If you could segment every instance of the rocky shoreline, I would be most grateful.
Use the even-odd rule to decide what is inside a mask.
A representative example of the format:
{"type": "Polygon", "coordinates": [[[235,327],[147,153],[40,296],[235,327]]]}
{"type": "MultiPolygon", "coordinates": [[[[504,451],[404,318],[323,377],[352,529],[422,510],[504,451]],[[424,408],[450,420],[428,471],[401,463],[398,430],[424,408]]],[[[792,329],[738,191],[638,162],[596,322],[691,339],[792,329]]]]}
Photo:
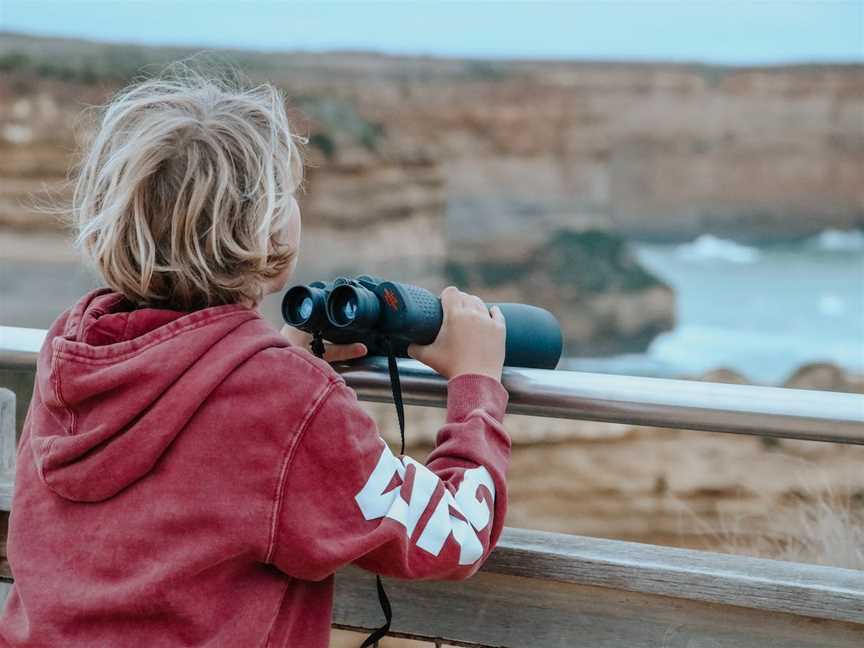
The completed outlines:
{"type": "Polygon", "coordinates": [[[453,243],[449,252],[446,275],[449,282],[482,295],[490,302],[528,302],[545,308],[558,315],[565,341],[565,356],[601,355],[643,351],[657,335],[675,327],[675,296],[673,290],[639,263],[626,241],[619,235],[599,230],[576,231],[559,228],[540,241],[499,239],[488,243],[453,243]]]}
{"type": "MultiPolygon", "coordinates": [[[[848,372],[834,364],[825,362],[805,363],[791,373],[788,377],[780,386],[791,389],[799,389],[864,394],[864,376],[848,372]]],[[[746,377],[740,373],[729,369],[719,368],[693,379],[714,382],[734,384],[750,384],[746,377]]]]}

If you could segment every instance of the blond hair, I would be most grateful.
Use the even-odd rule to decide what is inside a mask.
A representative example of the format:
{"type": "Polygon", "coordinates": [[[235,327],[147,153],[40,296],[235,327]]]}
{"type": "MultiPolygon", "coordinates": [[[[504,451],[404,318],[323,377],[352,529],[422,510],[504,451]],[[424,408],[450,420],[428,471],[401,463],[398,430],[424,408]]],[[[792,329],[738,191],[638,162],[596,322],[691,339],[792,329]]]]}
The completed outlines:
{"type": "Polygon", "coordinates": [[[301,139],[292,133],[281,93],[269,84],[243,90],[236,83],[198,73],[185,66],[174,66],[168,73],[124,89],[99,111],[99,124],[80,164],[73,198],[72,219],[77,232],[75,244],[99,270],[109,286],[137,305],[189,310],[245,300],[260,301],[263,284],[287,268],[297,251],[276,239],[291,218],[298,218],[294,194],[302,181],[301,139]]]}

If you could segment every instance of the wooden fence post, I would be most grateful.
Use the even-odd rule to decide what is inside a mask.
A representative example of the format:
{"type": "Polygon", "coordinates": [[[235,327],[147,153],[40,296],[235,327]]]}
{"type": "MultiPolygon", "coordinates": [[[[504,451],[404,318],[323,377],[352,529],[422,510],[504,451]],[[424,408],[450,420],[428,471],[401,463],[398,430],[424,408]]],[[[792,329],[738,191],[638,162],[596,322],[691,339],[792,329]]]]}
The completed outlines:
{"type": "Polygon", "coordinates": [[[10,512],[14,484],[16,449],[15,418],[16,410],[16,398],[13,391],[0,387],[0,510],[10,512]]]}
{"type": "MultiPolygon", "coordinates": [[[[2,554],[0,558],[3,567],[1,576],[6,574],[7,570],[5,547],[6,543],[6,530],[8,515],[11,508],[15,474],[16,446],[15,410],[16,400],[15,393],[8,389],[0,388],[0,516],[7,519],[3,520],[2,554]]],[[[0,580],[0,610],[4,604],[12,585],[7,580],[0,580]]]]}

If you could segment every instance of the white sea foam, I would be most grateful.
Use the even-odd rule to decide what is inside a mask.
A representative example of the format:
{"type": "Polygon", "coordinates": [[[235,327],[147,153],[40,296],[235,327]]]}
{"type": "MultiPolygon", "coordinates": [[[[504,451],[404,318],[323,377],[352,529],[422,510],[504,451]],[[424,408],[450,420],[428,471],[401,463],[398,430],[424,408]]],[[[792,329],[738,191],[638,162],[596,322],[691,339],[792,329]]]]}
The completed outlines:
{"type": "Polygon", "coordinates": [[[679,245],[636,245],[640,260],[653,272],[664,279],[676,292],[677,328],[656,338],[644,356],[624,367],[627,358],[617,358],[609,370],[619,373],[643,372],[647,375],[698,375],[719,367],[735,370],[756,383],[781,384],[802,364],[813,362],[831,362],[849,373],[864,374],[864,290],[862,286],[862,252],[823,252],[815,248],[815,240],[806,243],[766,246],[755,264],[737,264],[717,261],[698,263],[679,258],[679,245]]]}
{"type": "Polygon", "coordinates": [[[682,375],[699,375],[719,367],[726,367],[743,373],[749,380],[764,384],[779,384],[798,367],[811,362],[830,362],[855,373],[861,373],[864,368],[864,346],[859,338],[852,338],[819,340],[818,344],[807,345],[799,334],[776,331],[764,331],[693,325],[684,325],[655,339],[647,353],[653,360],[666,366],[679,367],[682,375]]]}
{"type": "Polygon", "coordinates": [[[678,257],[685,260],[698,262],[709,261],[719,261],[740,264],[751,264],[757,262],[761,255],[758,249],[740,244],[730,240],[719,238],[709,234],[703,234],[692,242],[678,246],[675,252],[678,257]]]}
{"type": "Polygon", "coordinates": [[[849,230],[827,229],[811,239],[810,240],[810,245],[824,251],[839,251],[843,252],[858,251],[864,251],[864,232],[857,230],[849,230]]]}

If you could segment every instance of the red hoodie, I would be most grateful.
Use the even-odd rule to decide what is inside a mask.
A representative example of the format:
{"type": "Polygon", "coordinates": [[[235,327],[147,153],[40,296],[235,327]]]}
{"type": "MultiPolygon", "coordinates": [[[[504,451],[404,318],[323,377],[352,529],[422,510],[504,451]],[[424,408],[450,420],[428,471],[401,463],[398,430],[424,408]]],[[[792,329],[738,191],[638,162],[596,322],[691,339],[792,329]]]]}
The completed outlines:
{"type": "Polygon", "coordinates": [[[509,461],[509,439],[501,425],[508,394],[495,379],[463,374],[448,383],[448,416],[426,465],[393,455],[340,376],[326,363],[291,345],[253,310],[239,305],[217,306],[190,313],[132,307],[122,296],[104,289],[90,293],[52,325],[40,354],[34,393],[21,440],[7,551],[15,581],[0,621],[0,646],[194,646],[323,648],[329,643],[334,571],[349,563],[394,578],[459,580],[475,573],[500,536],[506,508],[505,472],[509,461]]]}

